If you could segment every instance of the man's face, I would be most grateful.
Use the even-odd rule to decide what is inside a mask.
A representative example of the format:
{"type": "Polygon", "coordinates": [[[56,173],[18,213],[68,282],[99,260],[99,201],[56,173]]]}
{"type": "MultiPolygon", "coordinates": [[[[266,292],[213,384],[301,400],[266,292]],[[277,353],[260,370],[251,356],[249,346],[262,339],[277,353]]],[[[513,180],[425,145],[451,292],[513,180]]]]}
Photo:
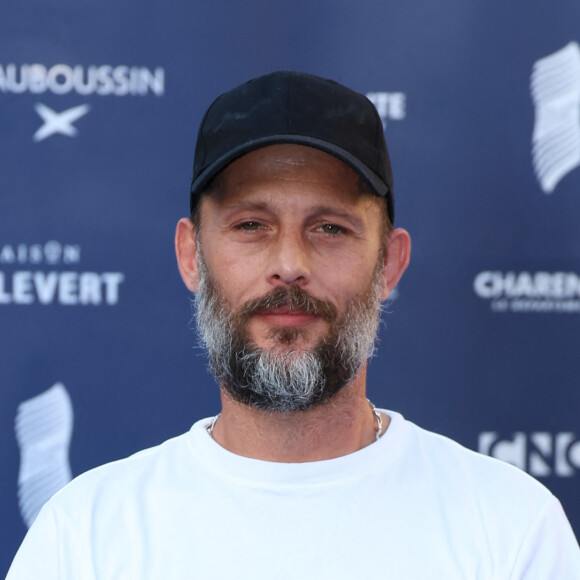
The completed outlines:
{"type": "Polygon", "coordinates": [[[332,156],[311,148],[293,145],[274,145],[249,153],[230,164],[219,177],[211,193],[202,199],[198,242],[200,249],[200,282],[197,299],[200,330],[209,351],[211,365],[218,382],[239,400],[273,410],[289,411],[306,408],[326,400],[353,378],[371,352],[377,328],[380,300],[387,294],[382,273],[385,240],[381,200],[370,194],[361,193],[359,176],[332,156]]]}

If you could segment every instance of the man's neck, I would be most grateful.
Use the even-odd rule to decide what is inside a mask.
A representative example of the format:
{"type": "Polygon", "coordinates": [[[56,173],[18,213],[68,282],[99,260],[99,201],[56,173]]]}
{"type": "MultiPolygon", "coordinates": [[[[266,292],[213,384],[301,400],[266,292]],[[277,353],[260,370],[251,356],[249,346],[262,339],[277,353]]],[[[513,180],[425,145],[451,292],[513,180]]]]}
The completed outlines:
{"type": "MultiPolygon", "coordinates": [[[[222,412],[212,432],[214,439],[226,449],[236,454],[262,460],[289,463],[315,461],[339,457],[361,449],[376,440],[377,422],[366,398],[366,368],[362,368],[351,383],[345,387],[327,403],[309,410],[289,413],[268,412],[235,401],[222,388],[222,412]]],[[[383,433],[388,426],[389,418],[383,415],[383,433]]]]}

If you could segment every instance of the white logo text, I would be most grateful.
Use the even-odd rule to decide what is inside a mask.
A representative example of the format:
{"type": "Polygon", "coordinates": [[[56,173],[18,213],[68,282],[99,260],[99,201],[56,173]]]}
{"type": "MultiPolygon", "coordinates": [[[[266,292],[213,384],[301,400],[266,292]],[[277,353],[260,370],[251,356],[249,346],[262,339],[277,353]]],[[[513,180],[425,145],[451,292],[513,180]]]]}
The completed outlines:
{"type": "Polygon", "coordinates": [[[565,313],[580,312],[580,276],[573,272],[517,272],[483,271],[475,276],[473,283],[474,292],[479,298],[490,300],[491,309],[496,312],[560,312],[565,313]]]}
{"type": "Polygon", "coordinates": [[[34,264],[46,263],[52,265],[61,263],[68,264],[72,264],[80,262],[81,254],[81,249],[79,245],[73,244],[62,244],[57,241],[52,240],[42,244],[5,244],[0,247],[0,264],[12,264],[16,263],[21,264],[29,263],[34,264]]]}
{"type": "Polygon", "coordinates": [[[545,432],[535,432],[531,433],[519,432],[514,433],[510,438],[501,438],[497,432],[482,432],[479,437],[479,452],[507,462],[537,477],[546,477],[554,475],[560,477],[572,477],[580,467],[580,441],[574,433],[570,432],[553,433],[545,432]]]}
{"type": "Polygon", "coordinates": [[[157,96],[163,96],[165,89],[165,73],[163,68],[157,68],[153,71],[144,67],[131,67],[122,65],[114,67],[107,65],[85,67],[81,65],[56,64],[49,68],[41,64],[25,64],[17,65],[12,63],[0,66],[0,92],[7,93],[24,93],[41,94],[47,92],[59,95],[67,94],[72,92],[83,96],[95,94],[102,96],[143,96],[151,93],[157,96]]]}
{"type": "Polygon", "coordinates": [[[375,106],[383,123],[383,128],[386,128],[387,122],[388,119],[395,120],[403,120],[406,116],[406,94],[399,92],[370,92],[365,95],[375,106]]]}
{"type": "Polygon", "coordinates": [[[14,304],[19,305],[29,305],[35,303],[46,305],[57,303],[64,305],[116,305],[119,300],[119,288],[124,279],[124,275],[119,272],[67,272],[17,271],[10,277],[0,271],[0,305],[14,304]]]}

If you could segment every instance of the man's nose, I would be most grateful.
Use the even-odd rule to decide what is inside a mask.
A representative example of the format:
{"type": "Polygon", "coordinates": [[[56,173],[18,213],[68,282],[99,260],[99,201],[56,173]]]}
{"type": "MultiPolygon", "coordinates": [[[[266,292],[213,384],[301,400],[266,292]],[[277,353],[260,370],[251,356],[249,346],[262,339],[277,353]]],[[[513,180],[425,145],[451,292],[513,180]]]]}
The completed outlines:
{"type": "Polygon", "coordinates": [[[270,262],[268,270],[268,281],[273,285],[289,285],[296,284],[303,286],[309,282],[311,275],[311,261],[309,249],[307,243],[298,232],[281,232],[277,237],[271,248],[270,262]]]}

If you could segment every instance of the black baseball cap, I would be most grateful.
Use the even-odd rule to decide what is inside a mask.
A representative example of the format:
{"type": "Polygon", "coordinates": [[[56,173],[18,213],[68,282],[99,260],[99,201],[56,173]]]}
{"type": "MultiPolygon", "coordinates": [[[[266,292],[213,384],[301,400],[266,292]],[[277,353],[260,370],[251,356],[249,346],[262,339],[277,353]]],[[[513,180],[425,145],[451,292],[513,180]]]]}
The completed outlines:
{"type": "Polygon", "coordinates": [[[334,81],[301,72],[278,71],[251,80],[219,96],[208,108],[201,123],[196,144],[190,202],[191,212],[196,205],[197,197],[214,177],[233,160],[251,151],[271,144],[288,143],[310,146],[332,155],[348,165],[364,179],[373,193],[385,199],[390,220],[394,222],[393,180],[391,166],[380,117],[375,107],[366,96],[334,81]]]}

